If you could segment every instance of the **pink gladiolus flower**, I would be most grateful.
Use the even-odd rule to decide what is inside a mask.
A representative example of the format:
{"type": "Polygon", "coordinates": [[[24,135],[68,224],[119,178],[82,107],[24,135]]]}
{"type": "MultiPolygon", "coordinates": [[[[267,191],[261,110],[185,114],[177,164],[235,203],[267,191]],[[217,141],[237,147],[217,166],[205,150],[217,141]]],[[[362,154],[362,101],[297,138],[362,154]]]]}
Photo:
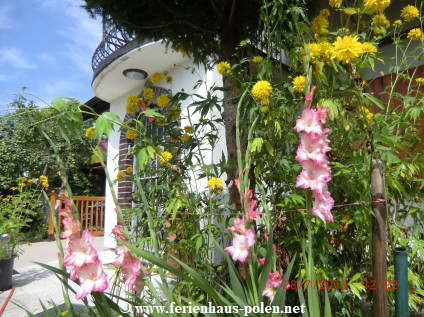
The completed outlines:
{"type": "Polygon", "coordinates": [[[247,229],[245,233],[241,235],[239,234],[233,234],[232,246],[225,248],[225,252],[227,252],[232,258],[235,261],[245,262],[247,258],[249,252],[249,248],[254,245],[255,241],[255,232],[251,229],[247,229]]]}
{"type": "Polygon", "coordinates": [[[118,266],[122,265],[122,264],[127,256],[130,254],[130,250],[125,246],[120,245],[116,247],[116,252],[118,256],[114,263],[113,264],[114,266],[118,266]]]}
{"type": "MultiPolygon", "coordinates": [[[[250,188],[247,192],[247,199],[246,205],[247,219],[249,221],[255,221],[257,217],[258,213],[259,214],[261,213],[254,210],[256,206],[257,202],[256,200],[252,199],[253,197],[253,193],[251,189],[250,188]]],[[[242,197],[243,201],[244,200],[246,196],[243,192],[242,197]]]]}
{"type": "Polygon", "coordinates": [[[105,273],[102,269],[102,265],[100,261],[90,264],[86,264],[76,269],[74,268],[75,274],[74,272],[74,277],[77,276],[79,280],[80,284],[80,288],[76,295],[77,300],[81,299],[85,297],[89,294],[94,291],[103,291],[107,289],[108,285],[107,281],[107,277],[105,273]]]}
{"type": "Polygon", "coordinates": [[[299,175],[296,182],[296,187],[301,188],[309,188],[313,190],[313,191],[322,192],[328,181],[331,180],[330,171],[330,167],[326,164],[321,165],[311,160],[302,162],[303,170],[299,175]]]}
{"type": "Polygon", "coordinates": [[[326,185],[324,189],[323,189],[322,193],[316,192],[314,190],[313,194],[315,199],[314,205],[312,210],[312,214],[317,216],[322,219],[325,224],[327,220],[328,221],[333,222],[334,220],[331,211],[334,205],[334,201],[331,196],[327,189],[326,185]]]}
{"type": "Polygon", "coordinates": [[[65,254],[64,261],[65,265],[70,266],[80,267],[85,264],[92,264],[98,262],[98,258],[97,251],[92,247],[92,243],[93,239],[89,230],[84,230],[80,238],[76,238],[69,240],[67,245],[65,249],[65,254]]]}
{"type": "Polygon", "coordinates": [[[61,234],[61,238],[76,238],[78,233],[80,232],[80,228],[76,220],[75,220],[71,218],[64,218],[62,222],[64,226],[64,230],[61,234]]]}
{"type": "Polygon", "coordinates": [[[124,282],[128,285],[130,289],[134,290],[134,284],[136,283],[137,275],[138,277],[141,273],[141,262],[136,258],[132,256],[128,257],[126,257],[124,262],[122,266],[121,267],[122,272],[124,275],[124,282]]]}
{"type": "Polygon", "coordinates": [[[258,258],[258,261],[262,267],[263,265],[264,267],[265,261],[267,259],[263,258],[258,258]]]}
{"type": "Polygon", "coordinates": [[[312,160],[320,164],[326,163],[326,152],[332,149],[328,145],[328,141],[329,141],[325,135],[320,135],[307,133],[303,133],[301,137],[301,143],[297,150],[296,160],[301,163],[308,160],[312,160]]]}
{"type": "Polygon", "coordinates": [[[245,221],[243,216],[241,219],[237,218],[234,219],[234,225],[229,227],[228,226],[228,230],[235,231],[237,231],[243,234],[245,233],[246,229],[245,221]]]}
{"type": "Polygon", "coordinates": [[[123,228],[117,225],[115,225],[115,226],[112,230],[112,234],[113,234],[119,239],[123,241],[129,241],[122,235],[124,232],[123,228]]]}
{"type": "Polygon", "coordinates": [[[269,272],[269,277],[267,281],[264,289],[262,293],[262,296],[267,296],[270,300],[270,304],[271,304],[274,298],[278,288],[282,282],[282,278],[281,274],[269,272]]]}
{"type": "Polygon", "coordinates": [[[323,134],[322,126],[318,116],[317,113],[316,109],[315,109],[308,108],[303,111],[301,118],[296,120],[296,125],[294,129],[297,133],[303,131],[307,133],[310,133],[323,134]]]}

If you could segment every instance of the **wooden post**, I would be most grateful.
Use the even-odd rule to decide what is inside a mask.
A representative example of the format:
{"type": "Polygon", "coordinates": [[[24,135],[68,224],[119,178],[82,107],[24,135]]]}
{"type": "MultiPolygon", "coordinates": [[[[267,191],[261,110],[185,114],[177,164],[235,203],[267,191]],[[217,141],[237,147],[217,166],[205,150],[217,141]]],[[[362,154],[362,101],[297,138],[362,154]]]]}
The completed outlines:
{"type": "Polygon", "coordinates": [[[375,280],[375,290],[373,290],[374,305],[374,316],[379,317],[388,317],[387,306],[387,290],[385,290],[387,275],[386,226],[387,213],[386,212],[384,166],[381,160],[372,159],[371,176],[372,208],[374,214],[372,218],[372,260],[373,280],[375,280]]]}
{"type": "Polygon", "coordinates": [[[53,241],[54,233],[53,214],[56,201],[56,192],[53,190],[52,189],[50,196],[50,203],[51,205],[49,215],[48,234],[48,239],[53,241]]]}

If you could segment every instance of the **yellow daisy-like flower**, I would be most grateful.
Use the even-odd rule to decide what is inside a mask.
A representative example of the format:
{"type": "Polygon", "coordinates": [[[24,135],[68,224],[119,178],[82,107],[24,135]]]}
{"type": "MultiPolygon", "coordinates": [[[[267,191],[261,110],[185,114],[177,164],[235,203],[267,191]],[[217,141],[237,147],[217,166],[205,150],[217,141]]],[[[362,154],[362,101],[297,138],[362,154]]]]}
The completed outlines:
{"type": "Polygon", "coordinates": [[[184,129],[185,132],[190,134],[194,132],[192,131],[194,131],[192,126],[185,126],[184,129]]]}
{"type": "Polygon", "coordinates": [[[231,67],[229,63],[225,61],[222,61],[217,64],[217,70],[220,74],[224,75],[229,74],[231,67]]]}
{"type": "Polygon", "coordinates": [[[320,49],[321,59],[325,62],[329,62],[331,58],[332,54],[333,47],[332,44],[326,41],[319,43],[320,49]]]}
{"type": "Polygon", "coordinates": [[[126,108],[126,112],[129,114],[133,114],[135,113],[137,108],[141,101],[138,94],[132,94],[128,96],[127,101],[126,108]]]}
{"type": "Polygon", "coordinates": [[[168,95],[166,94],[161,94],[161,95],[157,97],[156,102],[159,107],[163,108],[169,105],[170,101],[170,99],[168,95]]]}
{"type": "Polygon", "coordinates": [[[15,187],[11,187],[10,189],[13,191],[17,190],[19,188],[15,187]]]}
{"type": "Polygon", "coordinates": [[[329,0],[329,5],[332,7],[339,8],[341,6],[342,0],[329,0]]]}
{"type": "Polygon", "coordinates": [[[423,34],[420,28],[416,28],[411,30],[408,32],[407,38],[411,40],[420,40],[422,38],[423,34]]]}
{"type": "Polygon", "coordinates": [[[296,92],[303,92],[305,88],[306,77],[304,76],[298,76],[294,78],[292,84],[293,82],[293,87],[296,92]]]}
{"type": "Polygon", "coordinates": [[[173,80],[173,77],[171,76],[167,76],[166,78],[166,82],[167,84],[171,84],[173,80]]]}
{"type": "Polygon", "coordinates": [[[345,9],[343,12],[347,15],[348,15],[350,16],[355,14],[359,12],[355,9],[345,9]]]}
{"type": "Polygon", "coordinates": [[[187,142],[190,138],[190,135],[186,133],[184,133],[180,138],[183,142],[187,142]]]}
{"type": "Polygon", "coordinates": [[[218,178],[214,177],[209,179],[207,185],[209,189],[211,192],[219,194],[223,189],[223,184],[221,180],[218,178]]]}
{"type": "Polygon", "coordinates": [[[372,20],[372,26],[377,27],[381,27],[388,28],[390,27],[390,23],[388,19],[386,17],[384,13],[380,13],[380,14],[375,15],[372,20]]]}
{"type": "Polygon", "coordinates": [[[155,85],[159,83],[162,79],[163,78],[163,74],[158,72],[154,72],[150,77],[149,79],[151,83],[155,85]]]}
{"type": "Polygon", "coordinates": [[[323,9],[321,10],[319,15],[324,16],[322,17],[328,18],[330,15],[330,11],[327,9],[323,9]]]}
{"type": "Polygon", "coordinates": [[[49,187],[48,177],[44,175],[41,175],[40,178],[42,185],[42,186],[47,188],[48,187],[49,187]]]}
{"type": "Polygon", "coordinates": [[[414,19],[419,17],[419,11],[417,7],[410,5],[406,5],[401,11],[401,16],[404,20],[408,22],[414,20],[414,19]]]}
{"type": "Polygon", "coordinates": [[[152,88],[148,88],[143,91],[143,98],[146,100],[150,100],[154,98],[154,90],[152,88]]]}
{"type": "Polygon", "coordinates": [[[328,33],[328,29],[329,23],[328,19],[322,15],[319,15],[311,21],[311,29],[314,33],[322,35],[324,35],[328,33]]]}
{"type": "Polygon", "coordinates": [[[36,183],[36,180],[34,179],[28,179],[28,181],[26,182],[31,183],[36,183]]]}
{"type": "Polygon", "coordinates": [[[424,84],[424,78],[420,77],[418,78],[417,79],[416,77],[415,82],[420,84],[424,84]]]}
{"type": "Polygon", "coordinates": [[[321,48],[320,44],[316,43],[310,43],[305,45],[308,49],[310,54],[310,59],[312,63],[314,63],[319,60],[319,58],[321,54],[321,48]]]}
{"type": "Polygon", "coordinates": [[[378,51],[377,47],[372,44],[368,42],[364,42],[363,44],[362,42],[362,49],[364,53],[368,53],[373,55],[378,51]]]}
{"type": "Polygon", "coordinates": [[[361,110],[366,116],[367,120],[370,120],[373,116],[374,114],[368,110],[369,109],[363,106],[361,106],[361,110]]]}
{"type": "Polygon", "coordinates": [[[24,187],[27,185],[24,183],[18,183],[18,186],[20,187],[24,187]]]}
{"type": "Polygon", "coordinates": [[[85,134],[88,139],[92,139],[94,135],[95,130],[94,129],[93,127],[90,127],[86,129],[85,134]]]}
{"type": "Polygon", "coordinates": [[[118,171],[117,175],[116,176],[116,177],[118,180],[124,178],[125,174],[125,172],[123,171],[118,171]]]}
{"type": "Polygon", "coordinates": [[[396,27],[401,27],[402,25],[402,21],[398,19],[399,20],[396,20],[393,22],[393,26],[396,27]]]}
{"type": "Polygon", "coordinates": [[[180,106],[179,105],[175,105],[171,107],[171,118],[176,119],[180,118],[181,112],[182,111],[180,106]]]}
{"type": "Polygon", "coordinates": [[[157,125],[160,126],[165,126],[167,121],[166,118],[161,117],[157,119],[157,125]]]}
{"type": "Polygon", "coordinates": [[[345,36],[342,38],[338,36],[336,40],[333,44],[332,58],[345,63],[356,60],[358,58],[363,54],[362,44],[358,41],[359,37],[357,36],[345,36]]]}
{"type": "Polygon", "coordinates": [[[171,153],[167,151],[165,151],[161,153],[158,157],[159,163],[163,165],[164,164],[168,163],[173,157],[171,153]]]}
{"type": "Polygon", "coordinates": [[[378,12],[382,12],[389,6],[391,1],[389,0],[365,0],[364,3],[364,9],[372,13],[378,12]]]}
{"type": "Polygon", "coordinates": [[[126,173],[131,174],[133,171],[133,167],[132,166],[128,166],[126,169],[126,173]]]}
{"type": "Polygon", "coordinates": [[[138,134],[136,130],[132,128],[128,128],[126,132],[126,138],[130,140],[135,140],[133,139],[137,138],[138,134]]]}
{"type": "Polygon", "coordinates": [[[244,40],[242,40],[239,44],[240,47],[246,47],[248,44],[248,42],[244,40]]]}
{"type": "Polygon", "coordinates": [[[271,93],[273,89],[271,85],[268,81],[262,80],[260,80],[254,85],[251,91],[252,95],[255,100],[259,100],[262,105],[268,105],[269,103],[269,98],[271,93]]]}
{"type": "Polygon", "coordinates": [[[19,177],[18,180],[20,181],[24,181],[22,182],[27,181],[27,177],[19,177]]]}
{"type": "Polygon", "coordinates": [[[253,58],[253,62],[259,64],[257,63],[261,63],[263,61],[263,57],[261,56],[254,56],[253,58]]]}

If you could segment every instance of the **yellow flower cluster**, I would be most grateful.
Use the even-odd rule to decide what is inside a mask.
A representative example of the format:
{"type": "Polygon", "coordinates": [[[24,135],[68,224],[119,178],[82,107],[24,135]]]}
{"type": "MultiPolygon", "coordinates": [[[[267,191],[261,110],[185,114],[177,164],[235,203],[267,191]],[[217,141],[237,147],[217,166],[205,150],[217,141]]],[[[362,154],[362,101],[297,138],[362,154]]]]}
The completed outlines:
{"type": "Polygon", "coordinates": [[[377,27],[381,27],[388,28],[390,27],[390,23],[388,19],[386,17],[384,13],[379,13],[381,14],[376,14],[372,19],[372,26],[377,27]]]}
{"type": "Polygon", "coordinates": [[[6,197],[2,198],[3,203],[4,202],[7,202],[11,200],[13,197],[13,195],[7,195],[6,197]]]}
{"type": "Polygon", "coordinates": [[[369,109],[363,106],[361,106],[361,110],[363,114],[364,113],[368,121],[369,120],[373,117],[374,114],[368,110],[369,109]]]}
{"type": "Polygon", "coordinates": [[[255,100],[259,100],[262,105],[268,105],[269,103],[269,98],[271,93],[273,89],[271,85],[268,81],[263,80],[259,80],[261,81],[256,82],[251,91],[252,95],[255,100]]]}
{"type": "Polygon", "coordinates": [[[119,180],[123,178],[124,178],[125,174],[125,172],[123,171],[118,171],[117,175],[116,176],[117,179],[119,180]]]}
{"type": "Polygon", "coordinates": [[[185,126],[184,129],[185,132],[190,134],[193,133],[193,127],[191,126],[185,126]]]}
{"type": "Polygon", "coordinates": [[[330,43],[326,41],[322,41],[324,42],[316,43],[310,43],[306,44],[307,49],[309,50],[311,63],[314,63],[318,61],[328,62],[331,58],[332,47],[331,43],[330,43]]]}
{"type": "Polygon", "coordinates": [[[167,121],[166,118],[162,117],[159,117],[157,120],[157,125],[160,126],[165,126],[167,121]]]}
{"type": "Polygon", "coordinates": [[[311,28],[314,33],[318,35],[326,35],[328,32],[328,28],[329,24],[328,17],[330,14],[328,9],[325,9],[321,10],[319,15],[311,21],[311,28]]]}
{"type": "Polygon", "coordinates": [[[133,128],[128,128],[126,132],[126,138],[130,140],[134,140],[138,135],[137,131],[133,128]]]}
{"type": "Polygon", "coordinates": [[[90,127],[86,129],[85,134],[88,139],[92,139],[94,135],[95,130],[94,129],[93,127],[90,127]]]}
{"type": "Polygon", "coordinates": [[[402,25],[402,21],[398,19],[399,20],[396,20],[393,22],[393,26],[396,27],[401,27],[402,25]]]}
{"type": "Polygon", "coordinates": [[[143,98],[146,100],[152,100],[154,97],[154,92],[152,88],[148,88],[143,91],[143,98]]]}
{"type": "Polygon", "coordinates": [[[126,169],[126,173],[131,174],[133,171],[133,167],[132,166],[128,166],[126,169]]]}
{"type": "Polygon", "coordinates": [[[364,42],[363,44],[362,42],[362,47],[363,53],[368,53],[373,55],[378,51],[377,47],[372,44],[368,42],[364,42]]]}
{"type": "Polygon", "coordinates": [[[263,61],[263,57],[261,56],[254,56],[253,58],[253,62],[258,64],[262,62],[263,61]]]}
{"type": "Polygon", "coordinates": [[[420,77],[415,79],[416,83],[423,84],[424,84],[424,78],[420,77]]]}
{"type": "Polygon", "coordinates": [[[293,79],[293,85],[294,91],[299,92],[303,92],[305,88],[306,77],[304,76],[298,76],[293,79]]]}
{"type": "Polygon", "coordinates": [[[382,12],[390,5],[391,0],[365,0],[364,3],[364,8],[371,13],[382,12]]]}
{"type": "Polygon", "coordinates": [[[350,16],[355,14],[359,12],[355,9],[346,9],[343,11],[346,15],[350,16]]]}
{"type": "Polygon", "coordinates": [[[345,36],[343,37],[337,37],[336,41],[333,43],[332,58],[342,62],[347,63],[353,60],[353,61],[357,59],[364,53],[362,44],[358,41],[359,37],[357,36],[345,36]]]}
{"type": "Polygon", "coordinates": [[[157,97],[156,102],[159,107],[163,108],[169,105],[170,101],[170,99],[168,95],[166,94],[161,94],[161,95],[157,97]]]}
{"type": "Polygon", "coordinates": [[[40,178],[42,186],[46,188],[49,187],[48,177],[44,175],[41,175],[40,178]]]}
{"type": "Polygon", "coordinates": [[[173,157],[171,153],[167,151],[165,151],[160,154],[159,153],[158,159],[160,164],[165,164],[169,162],[173,157]]]}
{"type": "Polygon", "coordinates": [[[423,35],[423,34],[420,28],[416,28],[411,30],[408,32],[407,38],[411,40],[418,40],[422,39],[423,35]]]}
{"type": "Polygon", "coordinates": [[[171,118],[176,119],[180,118],[181,112],[182,111],[180,106],[179,105],[175,105],[173,106],[172,106],[170,110],[171,110],[171,118]]]}
{"type": "Polygon", "coordinates": [[[221,180],[218,178],[214,177],[209,179],[207,185],[210,191],[214,193],[219,194],[223,189],[223,184],[221,180]]]}
{"type": "Polygon", "coordinates": [[[419,11],[417,7],[410,5],[406,5],[401,11],[401,16],[404,20],[408,22],[414,20],[414,19],[419,17],[419,11]]]}
{"type": "Polygon", "coordinates": [[[137,94],[132,94],[128,96],[127,101],[126,108],[126,112],[129,114],[135,114],[136,111],[141,101],[139,95],[137,94]]]}
{"type": "Polygon", "coordinates": [[[183,142],[187,142],[190,138],[190,135],[188,133],[184,133],[180,138],[183,142]]]}
{"type": "Polygon", "coordinates": [[[342,0],[329,0],[329,5],[332,7],[339,8],[341,6],[342,0]]]}
{"type": "Polygon", "coordinates": [[[151,83],[155,85],[159,83],[163,78],[163,74],[159,72],[154,72],[150,77],[149,79],[151,83]]]}
{"type": "Polygon", "coordinates": [[[246,47],[248,44],[248,42],[244,40],[242,40],[239,44],[240,47],[246,47]]]}
{"type": "Polygon", "coordinates": [[[220,74],[225,75],[230,73],[230,71],[231,67],[229,63],[225,61],[222,61],[217,64],[217,70],[220,74]]]}

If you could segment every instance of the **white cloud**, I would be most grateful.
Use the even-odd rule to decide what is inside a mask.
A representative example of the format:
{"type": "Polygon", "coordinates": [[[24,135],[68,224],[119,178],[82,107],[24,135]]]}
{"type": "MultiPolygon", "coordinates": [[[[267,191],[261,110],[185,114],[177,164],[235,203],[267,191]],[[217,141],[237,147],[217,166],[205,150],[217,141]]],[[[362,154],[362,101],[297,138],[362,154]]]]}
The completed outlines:
{"type": "Polygon", "coordinates": [[[22,51],[16,48],[10,47],[4,47],[0,49],[0,65],[5,64],[12,67],[16,68],[27,69],[32,69],[36,67],[36,65],[32,63],[23,55],[22,51]]]}
{"type": "Polygon", "coordinates": [[[7,29],[12,27],[13,25],[12,19],[10,17],[10,10],[11,8],[9,4],[5,3],[4,3],[0,5],[0,29],[7,29]]]}

